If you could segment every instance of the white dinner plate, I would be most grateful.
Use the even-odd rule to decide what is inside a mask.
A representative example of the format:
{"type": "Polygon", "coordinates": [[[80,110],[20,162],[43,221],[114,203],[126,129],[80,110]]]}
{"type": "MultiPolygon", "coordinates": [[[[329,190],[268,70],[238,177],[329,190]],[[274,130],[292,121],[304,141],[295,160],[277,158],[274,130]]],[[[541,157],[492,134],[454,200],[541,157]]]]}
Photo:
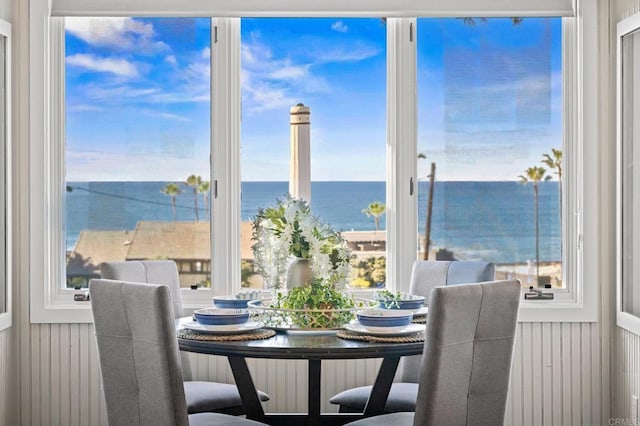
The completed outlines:
{"type": "Polygon", "coordinates": [[[181,324],[184,328],[194,331],[211,334],[237,334],[249,332],[260,328],[264,326],[263,322],[251,321],[241,324],[219,325],[207,325],[201,324],[195,321],[188,321],[181,324]]]}
{"type": "Polygon", "coordinates": [[[419,316],[427,315],[428,311],[428,307],[422,307],[418,309],[413,311],[413,313],[414,317],[419,316]]]}
{"type": "Polygon", "coordinates": [[[406,326],[402,327],[389,327],[388,326],[389,330],[380,330],[380,327],[375,327],[375,330],[370,328],[365,327],[357,321],[352,321],[345,326],[345,329],[358,333],[372,335],[380,336],[384,336],[405,335],[419,332],[425,330],[425,324],[416,324],[412,323],[406,326]]]}

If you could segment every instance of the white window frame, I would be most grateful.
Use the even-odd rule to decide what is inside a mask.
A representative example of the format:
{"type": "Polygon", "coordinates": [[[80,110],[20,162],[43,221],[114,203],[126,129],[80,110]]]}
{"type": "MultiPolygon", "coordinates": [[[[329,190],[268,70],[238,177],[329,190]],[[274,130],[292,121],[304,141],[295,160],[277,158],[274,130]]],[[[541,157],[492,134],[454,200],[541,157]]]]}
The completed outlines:
{"type": "Polygon", "coordinates": [[[616,123],[616,136],[617,156],[616,209],[616,247],[618,254],[616,264],[616,325],[636,334],[640,334],[640,317],[623,309],[624,290],[623,285],[623,262],[624,256],[622,235],[624,231],[622,222],[623,214],[623,203],[628,203],[628,200],[623,199],[623,166],[623,148],[624,144],[622,127],[623,123],[623,98],[622,85],[623,69],[622,46],[623,38],[637,31],[640,27],[640,14],[635,14],[617,23],[616,45],[617,61],[616,80],[617,84],[616,91],[616,108],[617,112],[616,123]]]}
{"type": "MultiPolygon", "coordinates": [[[[211,20],[218,29],[217,43],[212,42],[212,93],[212,183],[218,187],[212,213],[217,218],[212,223],[212,290],[185,290],[184,301],[187,307],[210,302],[212,293],[229,293],[236,289],[232,283],[240,283],[240,55],[239,16],[409,16],[387,19],[387,133],[388,279],[391,289],[406,290],[416,250],[413,236],[417,235],[417,198],[410,192],[411,180],[416,187],[417,119],[415,45],[407,36],[412,30],[415,41],[416,19],[410,16],[555,16],[568,14],[553,7],[562,3],[531,1],[536,7],[526,12],[519,1],[517,10],[497,12],[488,7],[479,10],[478,2],[460,0],[449,3],[447,11],[424,11],[425,3],[417,0],[394,2],[373,2],[313,1],[307,2],[266,0],[258,5],[248,1],[215,2],[215,10],[202,10],[203,2],[186,0],[180,3],[181,12],[173,10],[178,2],[139,0],[117,4],[122,10],[110,10],[114,2],[98,1],[90,3],[73,0],[32,0],[30,8],[30,162],[28,170],[30,210],[30,285],[32,322],[91,322],[89,303],[72,301],[73,291],[64,289],[64,250],[61,235],[63,214],[61,202],[64,188],[64,89],[63,30],[59,19],[52,18],[52,12],[76,16],[225,16],[211,20]],[[540,3],[549,9],[541,13],[540,3]]],[[[566,206],[571,213],[563,227],[566,254],[563,264],[566,274],[567,290],[557,292],[557,299],[549,302],[522,302],[519,321],[597,321],[598,268],[598,193],[583,188],[597,188],[597,173],[583,174],[584,170],[599,170],[597,142],[599,133],[597,92],[599,29],[597,0],[583,0],[578,8],[575,24],[563,24],[563,36],[575,41],[566,45],[564,67],[570,67],[573,80],[565,79],[565,149],[572,153],[564,193],[572,197],[566,206]]],[[[485,0],[486,5],[498,2],[485,0]]]]}
{"type": "Polygon", "coordinates": [[[4,181],[3,196],[5,200],[4,212],[5,218],[4,241],[4,255],[5,269],[4,274],[5,288],[0,288],[0,292],[4,292],[0,299],[4,299],[5,310],[0,315],[0,331],[9,328],[12,324],[12,289],[13,283],[12,266],[13,252],[12,247],[13,231],[12,213],[13,207],[12,198],[12,142],[11,123],[12,117],[11,113],[12,107],[11,89],[12,83],[11,76],[12,62],[11,47],[12,43],[11,36],[11,24],[3,20],[0,20],[0,36],[5,38],[4,67],[4,87],[5,91],[4,98],[0,98],[0,102],[4,103],[4,110],[5,130],[4,135],[0,135],[4,138],[2,149],[4,150],[4,181]]]}

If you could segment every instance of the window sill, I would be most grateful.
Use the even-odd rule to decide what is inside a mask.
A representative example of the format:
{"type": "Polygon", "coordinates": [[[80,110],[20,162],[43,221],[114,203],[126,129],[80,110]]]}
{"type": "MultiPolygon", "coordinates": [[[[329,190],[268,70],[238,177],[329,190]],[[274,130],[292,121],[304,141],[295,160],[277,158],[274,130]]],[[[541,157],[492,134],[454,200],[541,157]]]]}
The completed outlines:
{"type": "Polygon", "coordinates": [[[10,312],[6,313],[4,313],[0,314],[0,331],[2,331],[11,327],[12,323],[12,317],[10,312]]]}
{"type": "MultiPolygon", "coordinates": [[[[596,304],[585,302],[581,304],[574,301],[556,300],[550,301],[521,301],[520,310],[518,318],[518,322],[596,322],[598,318],[596,304]]],[[[32,306],[31,313],[31,323],[93,323],[90,302],[78,301],[71,301],[64,303],[60,302],[38,307],[32,306]]],[[[199,302],[191,301],[184,303],[185,314],[187,315],[195,309],[206,304],[210,304],[210,297],[199,302]]],[[[1,314],[0,319],[0,331],[11,326],[11,319],[9,314],[1,314]]],[[[355,298],[371,298],[372,291],[354,291],[355,298]]]]}

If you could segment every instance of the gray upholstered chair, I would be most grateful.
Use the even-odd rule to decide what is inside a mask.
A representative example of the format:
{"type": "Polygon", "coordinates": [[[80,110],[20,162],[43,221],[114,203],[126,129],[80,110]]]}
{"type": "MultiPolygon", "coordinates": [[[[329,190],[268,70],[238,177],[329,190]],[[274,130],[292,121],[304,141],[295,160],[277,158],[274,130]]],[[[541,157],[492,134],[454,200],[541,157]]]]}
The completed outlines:
{"type": "MultiPolygon", "coordinates": [[[[468,283],[475,283],[494,280],[495,276],[495,267],[493,263],[468,261],[415,261],[412,270],[410,286],[410,293],[425,296],[428,300],[431,290],[437,286],[454,285],[468,283]]],[[[385,408],[385,413],[408,411],[414,411],[418,392],[418,378],[421,356],[416,356],[402,358],[400,363],[398,377],[399,381],[393,384],[389,394],[385,408]]],[[[339,412],[363,412],[371,391],[372,386],[362,386],[348,389],[333,396],[329,402],[340,406],[339,412]]]]}
{"type": "MultiPolygon", "coordinates": [[[[174,316],[176,319],[184,316],[178,271],[175,262],[170,260],[150,260],[148,261],[135,261],[105,262],[100,265],[101,278],[105,279],[145,283],[168,286],[170,292],[174,316]]],[[[244,414],[244,408],[237,387],[232,384],[204,381],[193,381],[190,361],[186,352],[180,352],[187,405],[189,413],[210,412],[216,412],[237,415],[244,414]]],[[[269,396],[259,390],[260,401],[269,401],[269,396]]]]}
{"type": "Polygon", "coordinates": [[[434,288],[431,294],[426,336],[420,371],[418,397],[415,412],[398,412],[361,420],[348,424],[354,426],[410,426],[453,425],[498,426],[503,425],[511,366],[521,286],[518,280],[434,288]]]}
{"type": "Polygon", "coordinates": [[[206,413],[188,414],[182,378],[182,372],[173,318],[169,288],[165,286],[95,279],[89,285],[100,367],[107,410],[107,417],[109,426],[182,426],[219,425],[238,426],[263,424],[220,413],[206,413]]]}

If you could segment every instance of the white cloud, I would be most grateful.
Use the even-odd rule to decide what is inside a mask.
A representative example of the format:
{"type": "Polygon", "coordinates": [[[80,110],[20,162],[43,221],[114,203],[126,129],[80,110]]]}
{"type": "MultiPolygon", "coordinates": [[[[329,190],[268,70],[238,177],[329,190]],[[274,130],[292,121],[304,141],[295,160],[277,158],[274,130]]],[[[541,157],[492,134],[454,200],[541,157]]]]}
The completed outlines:
{"type": "Polygon", "coordinates": [[[289,66],[284,66],[275,70],[269,74],[270,78],[277,79],[287,80],[296,79],[300,79],[304,77],[308,74],[309,69],[309,65],[294,66],[293,65],[289,66]]]}
{"type": "Polygon", "coordinates": [[[104,58],[89,54],[75,54],[66,58],[67,64],[83,68],[92,71],[110,73],[124,77],[137,77],[139,73],[136,65],[131,62],[124,59],[112,58],[104,58]]]}
{"type": "Polygon", "coordinates": [[[328,50],[324,50],[320,52],[317,52],[316,59],[316,63],[345,62],[355,62],[365,60],[375,56],[380,53],[379,49],[369,45],[363,44],[356,44],[354,45],[348,45],[336,46],[328,50]]]}
{"type": "Polygon", "coordinates": [[[177,65],[177,60],[175,56],[173,55],[169,55],[165,57],[165,62],[170,64],[173,65],[177,65]]]}
{"type": "Polygon", "coordinates": [[[139,111],[150,117],[156,117],[168,120],[183,122],[189,122],[193,121],[190,118],[177,114],[169,112],[150,109],[145,110],[141,110],[139,111]]]}
{"type": "Polygon", "coordinates": [[[98,106],[86,104],[79,104],[77,105],[71,105],[67,107],[67,111],[70,112],[93,112],[102,111],[105,109],[103,108],[98,106]]]}
{"type": "Polygon", "coordinates": [[[128,85],[105,85],[91,84],[85,86],[81,89],[86,98],[98,100],[117,99],[119,103],[123,104],[129,101],[123,101],[126,99],[134,98],[139,99],[159,93],[159,89],[152,87],[136,87],[128,85]]]}
{"type": "Polygon", "coordinates": [[[344,33],[348,31],[348,26],[342,21],[337,21],[331,25],[331,29],[336,31],[344,33]]]}
{"type": "MultiPolygon", "coordinates": [[[[331,92],[331,87],[324,76],[314,72],[314,66],[330,63],[355,62],[368,59],[379,54],[381,50],[365,42],[352,40],[347,43],[328,43],[323,39],[317,38],[305,41],[305,49],[298,52],[286,51],[286,53],[276,55],[271,47],[264,42],[260,32],[253,32],[243,41],[241,50],[243,102],[251,113],[293,105],[308,94],[331,92]]],[[[337,28],[346,29],[346,26],[333,24],[337,28]]]]}
{"type": "Polygon", "coordinates": [[[135,49],[138,53],[146,53],[158,51],[167,50],[168,46],[164,42],[154,40],[155,35],[152,24],[143,22],[129,17],[97,18],[75,17],[67,17],[65,20],[65,30],[70,33],[91,45],[97,46],[108,47],[120,50],[131,50],[135,49]]]}

